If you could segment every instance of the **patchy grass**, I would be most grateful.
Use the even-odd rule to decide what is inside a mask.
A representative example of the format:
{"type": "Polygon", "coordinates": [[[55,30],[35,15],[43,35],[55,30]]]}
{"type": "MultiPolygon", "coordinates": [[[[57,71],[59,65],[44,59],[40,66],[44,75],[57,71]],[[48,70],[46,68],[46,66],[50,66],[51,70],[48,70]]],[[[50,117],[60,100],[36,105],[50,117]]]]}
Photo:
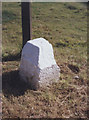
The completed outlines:
{"type": "Polygon", "coordinates": [[[87,8],[85,4],[79,3],[32,3],[31,8],[32,6],[32,36],[34,40],[34,38],[43,37],[47,39],[53,45],[55,58],[57,63],[60,67],[61,71],[60,81],[58,83],[54,83],[46,89],[41,88],[37,91],[31,90],[25,83],[20,80],[18,72],[20,60],[20,53],[22,46],[22,39],[21,18],[21,3],[2,3],[3,20],[3,24],[2,28],[3,34],[2,50],[3,54],[2,53],[3,61],[3,92],[2,96],[3,100],[3,108],[2,106],[3,114],[3,118],[59,118],[87,118],[87,73],[86,75],[87,67],[87,8]]]}

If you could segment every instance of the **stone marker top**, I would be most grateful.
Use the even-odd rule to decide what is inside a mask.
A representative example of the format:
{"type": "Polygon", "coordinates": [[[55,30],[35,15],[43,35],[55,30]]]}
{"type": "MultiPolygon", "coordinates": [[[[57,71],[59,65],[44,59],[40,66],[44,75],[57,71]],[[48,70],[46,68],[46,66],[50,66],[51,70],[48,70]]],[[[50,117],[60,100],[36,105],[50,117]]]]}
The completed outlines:
{"type": "Polygon", "coordinates": [[[30,58],[31,65],[32,64],[36,65],[34,66],[41,68],[39,69],[43,69],[47,67],[50,67],[55,64],[56,66],[56,62],[54,58],[53,50],[52,46],[48,41],[43,38],[36,38],[38,39],[30,40],[25,44],[25,45],[22,51],[22,55],[27,58],[30,58]]]}

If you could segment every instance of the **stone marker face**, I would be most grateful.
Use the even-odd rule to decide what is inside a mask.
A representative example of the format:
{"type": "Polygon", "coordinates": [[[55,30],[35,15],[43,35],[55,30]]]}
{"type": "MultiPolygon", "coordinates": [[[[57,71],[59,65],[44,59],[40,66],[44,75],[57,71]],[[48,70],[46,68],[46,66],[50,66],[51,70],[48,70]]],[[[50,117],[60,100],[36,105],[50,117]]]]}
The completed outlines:
{"type": "Polygon", "coordinates": [[[59,79],[60,72],[60,68],[58,67],[54,58],[53,50],[52,46],[48,41],[43,38],[36,38],[38,39],[30,40],[25,44],[25,45],[22,51],[20,66],[20,70],[19,71],[21,78],[21,79],[30,84],[33,88],[33,89],[37,89],[39,87],[45,87],[49,85],[54,82],[57,82],[59,79]]]}

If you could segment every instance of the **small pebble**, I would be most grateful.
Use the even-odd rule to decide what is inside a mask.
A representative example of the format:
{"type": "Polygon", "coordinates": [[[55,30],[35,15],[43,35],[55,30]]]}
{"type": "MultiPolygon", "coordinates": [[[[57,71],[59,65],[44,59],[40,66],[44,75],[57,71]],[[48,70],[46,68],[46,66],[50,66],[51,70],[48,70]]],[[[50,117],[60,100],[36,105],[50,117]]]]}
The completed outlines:
{"type": "Polygon", "coordinates": [[[76,76],[73,78],[78,79],[79,79],[79,76],[76,76]]]}

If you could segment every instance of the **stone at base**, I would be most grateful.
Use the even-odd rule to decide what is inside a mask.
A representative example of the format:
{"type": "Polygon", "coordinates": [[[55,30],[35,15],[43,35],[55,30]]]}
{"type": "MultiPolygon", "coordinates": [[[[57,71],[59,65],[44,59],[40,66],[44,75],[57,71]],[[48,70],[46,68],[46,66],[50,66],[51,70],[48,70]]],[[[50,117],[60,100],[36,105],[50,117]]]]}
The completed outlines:
{"type": "Polygon", "coordinates": [[[37,39],[31,40],[27,42],[22,51],[21,61],[20,66],[20,70],[19,72],[22,80],[23,80],[32,86],[33,89],[38,89],[40,87],[45,87],[52,84],[53,82],[57,82],[59,80],[60,72],[60,68],[58,67],[54,58],[53,50],[52,46],[48,41],[43,38],[39,38],[37,39]]]}

